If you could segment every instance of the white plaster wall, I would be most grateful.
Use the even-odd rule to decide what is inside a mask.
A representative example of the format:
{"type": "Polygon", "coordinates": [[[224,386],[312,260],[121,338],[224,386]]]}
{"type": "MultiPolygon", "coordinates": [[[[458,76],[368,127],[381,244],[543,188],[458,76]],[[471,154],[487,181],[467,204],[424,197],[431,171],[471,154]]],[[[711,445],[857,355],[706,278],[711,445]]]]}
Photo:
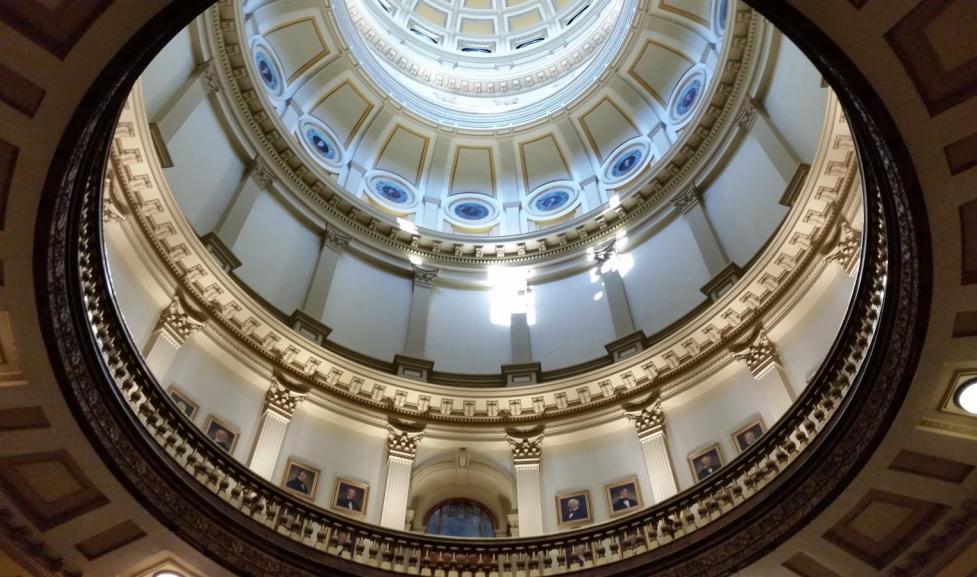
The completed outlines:
{"type": "Polygon", "coordinates": [[[379,524],[382,509],[383,489],[386,471],[386,432],[379,429],[367,433],[365,425],[356,423],[342,416],[310,403],[303,403],[298,407],[289,425],[272,481],[280,486],[284,477],[289,457],[293,457],[321,470],[314,502],[325,509],[330,507],[337,476],[367,483],[370,488],[368,499],[366,521],[379,524]]]}
{"type": "Polygon", "coordinates": [[[822,77],[815,67],[792,42],[779,34],[779,47],[769,87],[763,104],[774,125],[797,155],[801,162],[811,163],[815,153],[827,104],[827,88],[821,86],[822,77]]]}
{"type": "Polygon", "coordinates": [[[161,311],[169,301],[167,293],[151,276],[144,262],[133,251],[120,227],[115,225],[108,225],[106,229],[106,248],[108,260],[108,266],[116,300],[124,321],[136,346],[143,349],[147,343],[161,311]]]}
{"type": "Polygon", "coordinates": [[[743,142],[719,177],[708,188],[703,195],[706,212],[729,258],[736,264],[745,265],[756,253],[777,229],[789,209],[778,202],[785,191],[787,182],[781,176],[754,137],[750,134],[743,142]]]}
{"type": "Polygon", "coordinates": [[[233,248],[234,252],[243,263],[235,272],[239,278],[285,314],[289,314],[302,305],[318,259],[320,242],[318,235],[297,219],[272,194],[262,191],[257,198],[253,207],[246,220],[239,237],[233,248]]]}
{"type": "Polygon", "coordinates": [[[190,27],[182,29],[163,49],[152,61],[143,73],[141,77],[146,106],[147,116],[151,121],[155,121],[158,113],[191,75],[194,65],[191,40],[190,27]]]}
{"type": "Polygon", "coordinates": [[[837,335],[850,301],[855,280],[842,270],[840,266],[830,265],[814,288],[802,299],[796,310],[805,311],[802,316],[788,318],[769,334],[772,340],[776,343],[786,370],[793,386],[798,393],[806,387],[808,377],[813,375],[824,359],[837,335]]]}
{"type": "Polygon", "coordinates": [[[174,167],[164,169],[164,175],[177,202],[196,232],[200,235],[212,231],[240,182],[245,167],[237,155],[218,118],[209,102],[203,102],[195,109],[173,137],[168,146],[174,167]]]}
{"type": "Polygon", "coordinates": [[[250,456],[259,414],[268,385],[266,380],[223,352],[204,333],[196,333],[178,352],[174,361],[163,377],[158,380],[164,388],[174,384],[187,393],[200,407],[194,421],[202,429],[208,416],[212,414],[241,431],[232,456],[245,464],[250,456]]]}
{"type": "Polygon", "coordinates": [[[534,285],[536,310],[536,324],[530,327],[531,346],[534,360],[541,362],[543,370],[559,368],[594,359],[607,354],[604,345],[615,339],[614,329],[606,296],[594,301],[594,295],[604,291],[601,282],[592,283],[589,274],[585,272],[555,282],[534,285]]]}
{"type": "Polygon", "coordinates": [[[501,365],[509,363],[511,358],[510,327],[491,324],[489,291],[453,289],[436,286],[433,292],[426,341],[426,358],[436,361],[435,370],[451,372],[486,373],[499,373],[501,365]]]}
{"type": "Polygon", "coordinates": [[[578,433],[573,439],[545,438],[543,443],[540,485],[544,534],[558,531],[555,495],[559,492],[588,489],[591,495],[594,523],[609,520],[608,506],[603,493],[604,485],[637,474],[645,505],[651,502],[651,491],[640,445],[631,423],[623,421],[603,429],[603,435],[594,430],[582,435],[578,433]]]}
{"type": "Polygon", "coordinates": [[[768,428],[782,415],[772,410],[764,389],[741,363],[734,363],[723,370],[717,375],[695,385],[694,391],[663,401],[663,410],[667,416],[666,425],[670,454],[680,489],[688,488],[694,483],[687,457],[690,452],[718,441],[727,464],[736,455],[730,435],[754,415],[760,414],[768,428]]]}
{"type": "Polygon", "coordinates": [[[706,266],[697,250],[694,237],[687,223],[680,216],[655,233],[651,240],[629,250],[635,264],[623,279],[636,328],[652,334],[680,318],[707,298],[700,290],[710,279],[706,266]]]}
{"type": "Polygon", "coordinates": [[[412,294],[412,280],[391,274],[364,262],[345,252],[339,258],[326,305],[323,322],[332,329],[330,340],[361,353],[383,360],[392,361],[395,354],[402,354],[407,330],[412,294]]]}

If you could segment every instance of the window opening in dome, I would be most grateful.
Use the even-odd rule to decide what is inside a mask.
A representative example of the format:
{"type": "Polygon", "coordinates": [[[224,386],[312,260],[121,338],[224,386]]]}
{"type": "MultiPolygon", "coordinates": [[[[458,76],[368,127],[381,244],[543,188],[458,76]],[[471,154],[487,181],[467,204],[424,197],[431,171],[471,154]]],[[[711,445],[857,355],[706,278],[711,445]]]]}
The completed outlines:
{"type": "Polygon", "coordinates": [[[516,44],[515,49],[517,50],[542,42],[545,38],[541,36],[540,37],[536,37],[532,39],[524,41],[520,43],[516,44]]]}
{"type": "Polygon", "coordinates": [[[587,4],[582,7],[567,20],[566,26],[569,26],[591,6],[587,4]]]}
{"type": "Polygon", "coordinates": [[[453,499],[441,503],[432,508],[425,520],[425,532],[429,534],[458,537],[480,537],[487,538],[496,536],[496,524],[494,516],[482,504],[470,499],[453,499]]]}
{"type": "Polygon", "coordinates": [[[490,293],[490,317],[493,324],[504,326],[510,326],[512,314],[526,314],[526,318],[529,325],[534,325],[536,321],[536,312],[534,292],[528,287],[528,280],[531,275],[531,268],[511,268],[494,266],[488,269],[488,281],[491,288],[490,293]]]}

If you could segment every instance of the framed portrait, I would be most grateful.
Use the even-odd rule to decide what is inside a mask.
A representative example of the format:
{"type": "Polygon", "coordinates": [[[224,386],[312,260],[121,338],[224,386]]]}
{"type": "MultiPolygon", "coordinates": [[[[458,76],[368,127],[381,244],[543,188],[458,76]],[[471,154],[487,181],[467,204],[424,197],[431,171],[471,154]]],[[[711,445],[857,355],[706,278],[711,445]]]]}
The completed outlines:
{"type": "Polygon", "coordinates": [[[743,452],[758,440],[766,431],[765,425],[760,415],[755,415],[749,422],[732,434],[733,445],[739,453],[743,452]]]}
{"type": "Polygon", "coordinates": [[[192,421],[198,412],[199,405],[192,400],[189,396],[176,386],[171,384],[166,391],[168,395],[180,411],[192,421]]]}
{"type": "Polygon", "coordinates": [[[240,435],[240,430],[225,422],[211,414],[206,421],[203,429],[207,437],[210,438],[217,446],[232,454],[240,435]]]}
{"type": "Polygon", "coordinates": [[[592,503],[589,490],[580,490],[582,491],[563,492],[556,495],[557,518],[559,527],[571,527],[591,522],[593,518],[592,511],[592,503]]]}
{"type": "Polygon", "coordinates": [[[369,484],[341,477],[337,477],[331,504],[332,509],[343,513],[349,515],[362,517],[366,515],[369,492],[369,484]]]}
{"type": "Polygon", "coordinates": [[[604,490],[610,517],[620,516],[643,507],[642,498],[637,476],[632,476],[605,485],[604,490]]]}
{"type": "Polygon", "coordinates": [[[702,481],[706,479],[722,468],[725,463],[721,447],[717,442],[694,451],[687,456],[693,476],[694,481],[702,481]]]}
{"type": "Polygon", "coordinates": [[[287,462],[283,478],[280,485],[287,490],[309,500],[314,500],[321,471],[320,470],[294,458],[289,458],[287,462]]]}

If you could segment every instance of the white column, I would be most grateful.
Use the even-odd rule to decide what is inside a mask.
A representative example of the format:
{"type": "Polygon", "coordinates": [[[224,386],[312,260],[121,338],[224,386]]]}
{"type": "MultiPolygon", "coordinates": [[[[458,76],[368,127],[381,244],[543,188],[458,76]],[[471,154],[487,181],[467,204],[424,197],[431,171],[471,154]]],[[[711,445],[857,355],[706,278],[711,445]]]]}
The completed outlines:
{"type": "Polygon", "coordinates": [[[695,185],[691,185],[674,200],[673,205],[677,210],[681,211],[693,235],[711,278],[715,277],[725,270],[730,262],[701,202],[700,191],[695,185]]]}
{"type": "Polygon", "coordinates": [[[749,339],[732,347],[736,359],[742,361],[754,377],[764,392],[763,396],[766,400],[771,414],[779,416],[785,413],[796,398],[796,394],[782,365],[775,345],[769,338],[762,326],[758,326],[753,332],[749,339]]]}
{"type": "Polygon", "coordinates": [[[278,378],[272,378],[270,387],[266,393],[264,405],[259,421],[257,433],[251,455],[249,466],[254,472],[268,480],[274,482],[273,475],[278,461],[289,423],[298,405],[308,394],[297,387],[278,378]]]}
{"type": "Polygon", "coordinates": [[[400,530],[406,530],[408,501],[412,469],[416,453],[417,445],[423,436],[423,431],[410,432],[397,429],[391,426],[389,430],[387,442],[388,453],[387,462],[387,473],[382,506],[380,525],[384,527],[400,530]]]}
{"type": "Polygon", "coordinates": [[[526,438],[507,437],[512,451],[516,479],[519,537],[525,537],[543,535],[541,494],[540,487],[540,473],[541,451],[543,435],[526,438]]]}
{"type": "Polygon", "coordinates": [[[224,210],[214,230],[227,249],[232,249],[238,239],[259,195],[262,190],[270,190],[274,179],[271,171],[260,158],[255,158],[249,164],[244,171],[237,188],[224,210]]]}
{"type": "Polygon", "coordinates": [[[503,209],[504,213],[502,233],[508,235],[514,235],[523,232],[521,223],[522,219],[521,212],[522,203],[517,201],[503,203],[503,209]]]}
{"type": "Polygon", "coordinates": [[[653,499],[653,503],[659,503],[678,493],[673,466],[669,453],[664,425],[665,421],[660,398],[656,398],[654,402],[639,411],[627,413],[627,417],[634,426],[640,442],[647,472],[650,480],[653,499]]]}
{"type": "Polygon", "coordinates": [[[186,80],[177,93],[170,98],[152,121],[156,125],[159,135],[165,144],[170,142],[179,129],[202,101],[206,99],[207,95],[217,91],[219,86],[213,60],[209,60],[195,67],[190,77],[186,80]]]}
{"type": "Polygon", "coordinates": [[[319,258],[302,307],[302,311],[320,322],[323,320],[326,304],[340,256],[350,242],[350,236],[337,230],[334,226],[327,224],[322,234],[319,258]]]}
{"type": "Polygon", "coordinates": [[[772,123],[765,110],[752,98],[747,97],[737,118],[738,125],[754,137],[774,166],[787,183],[791,181],[800,163],[799,159],[788,143],[772,123]]]}
{"type": "Polygon", "coordinates": [[[583,180],[580,183],[583,193],[585,205],[588,211],[593,210],[601,206],[605,200],[605,196],[600,189],[598,176],[594,175],[583,180]]]}
{"type": "Polygon", "coordinates": [[[149,339],[144,349],[144,357],[149,369],[158,380],[162,380],[173,361],[180,347],[197,331],[204,326],[205,318],[203,313],[193,308],[178,295],[165,307],[161,313],[156,326],[149,339]]]}
{"type": "Polygon", "coordinates": [[[413,271],[413,284],[407,332],[404,348],[404,354],[409,357],[420,359],[424,358],[426,339],[426,332],[434,280],[438,277],[439,269],[428,268],[412,265],[413,271]]]}

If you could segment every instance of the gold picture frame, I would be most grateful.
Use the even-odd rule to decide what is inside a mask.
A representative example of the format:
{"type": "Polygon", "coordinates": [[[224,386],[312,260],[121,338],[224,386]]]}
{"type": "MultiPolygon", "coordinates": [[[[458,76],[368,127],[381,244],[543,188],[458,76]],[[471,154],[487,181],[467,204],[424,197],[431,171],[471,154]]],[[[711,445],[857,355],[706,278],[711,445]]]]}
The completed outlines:
{"type": "Polygon", "coordinates": [[[734,446],[738,453],[742,453],[766,433],[766,427],[761,415],[755,415],[748,422],[731,434],[731,438],[734,446]],[[752,440],[746,438],[749,436],[752,437],[752,440]]]}
{"type": "Polygon", "coordinates": [[[214,415],[209,415],[204,425],[203,430],[206,436],[219,447],[232,455],[240,436],[240,430],[232,425],[214,415]],[[219,433],[223,430],[230,439],[226,441],[219,433]]]}
{"type": "Polygon", "coordinates": [[[287,491],[297,495],[309,501],[313,501],[317,492],[318,484],[321,474],[321,470],[304,461],[290,456],[287,461],[286,465],[280,486],[287,491]]]}
{"type": "Polygon", "coordinates": [[[365,517],[367,511],[370,487],[368,483],[358,481],[337,476],[332,497],[330,504],[331,509],[347,515],[358,517],[365,517]]]}
{"type": "Polygon", "coordinates": [[[644,507],[639,480],[636,474],[604,485],[604,493],[607,504],[608,512],[611,518],[624,515],[644,507]],[[622,495],[622,490],[625,491],[622,495]]]}
{"type": "Polygon", "coordinates": [[[589,490],[577,490],[557,493],[555,500],[557,516],[557,527],[573,527],[589,523],[593,521],[593,504],[589,490]],[[572,508],[574,500],[576,503],[576,508],[572,508]]]}
{"type": "Polygon", "coordinates": [[[687,458],[691,470],[693,481],[698,482],[703,481],[722,468],[725,464],[725,460],[722,449],[719,443],[715,442],[700,448],[689,453],[687,458]],[[709,465],[704,462],[707,454],[709,457],[709,465]]]}
{"type": "Polygon", "coordinates": [[[181,389],[172,383],[167,389],[167,394],[181,412],[189,419],[193,421],[197,414],[199,409],[199,404],[195,401],[181,389]]]}

